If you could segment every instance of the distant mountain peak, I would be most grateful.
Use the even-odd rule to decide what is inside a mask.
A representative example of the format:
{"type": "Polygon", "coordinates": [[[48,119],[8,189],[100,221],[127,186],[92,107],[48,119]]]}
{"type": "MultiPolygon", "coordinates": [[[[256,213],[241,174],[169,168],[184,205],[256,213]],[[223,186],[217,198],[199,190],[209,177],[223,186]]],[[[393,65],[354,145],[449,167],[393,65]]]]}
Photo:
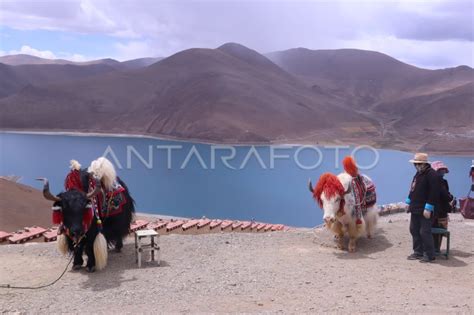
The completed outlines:
{"type": "Polygon", "coordinates": [[[228,54],[241,59],[246,59],[250,57],[253,58],[257,56],[262,57],[266,59],[265,57],[256,51],[249,48],[243,45],[236,43],[226,43],[217,48],[217,50],[222,51],[228,54]]]}
{"type": "Polygon", "coordinates": [[[276,71],[276,70],[281,71],[281,69],[277,66],[269,59],[263,55],[258,52],[243,45],[236,43],[230,42],[224,44],[217,48],[217,50],[221,51],[233,57],[243,61],[253,66],[259,66],[269,68],[271,68],[276,71]]]}
{"type": "Polygon", "coordinates": [[[241,44],[233,42],[227,42],[217,48],[218,49],[228,49],[239,48],[251,50],[251,49],[241,44]]]}

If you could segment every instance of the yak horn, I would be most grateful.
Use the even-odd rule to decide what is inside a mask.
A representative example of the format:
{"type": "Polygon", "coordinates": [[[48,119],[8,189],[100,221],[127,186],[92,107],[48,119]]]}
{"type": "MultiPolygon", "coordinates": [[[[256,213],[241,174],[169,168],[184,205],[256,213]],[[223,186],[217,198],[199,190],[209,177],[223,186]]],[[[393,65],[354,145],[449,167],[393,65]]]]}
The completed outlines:
{"type": "Polygon", "coordinates": [[[313,193],[314,191],[310,178],[308,181],[308,187],[310,192],[313,193]]]}
{"type": "Polygon", "coordinates": [[[49,187],[49,182],[47,178],[38,178],[35,180],[42,181],[43,181],[44,184],[43,189],[43,195],[45,199],[57,202],[61,201],[61,198],[58,197],[52,194],[51,193],[49,187]]]}
{"type": "Polygon", "coordinates": [[[93,191],[88,193],[87,193],[86,197],[89,199],[91,199],[95,197],[100,191],[101,190],[100,181],[96,179],[95,180],[95,187],[93,191]]]}

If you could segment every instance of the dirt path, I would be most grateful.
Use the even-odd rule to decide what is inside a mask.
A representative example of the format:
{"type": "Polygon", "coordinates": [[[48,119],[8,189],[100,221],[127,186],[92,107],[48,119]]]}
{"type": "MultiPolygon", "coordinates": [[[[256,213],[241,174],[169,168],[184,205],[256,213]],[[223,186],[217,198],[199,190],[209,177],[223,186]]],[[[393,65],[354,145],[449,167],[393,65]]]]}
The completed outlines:
{"type": "MultiPolygon", "coordinates": [[[[92,274],[70,271],[54,286],[39,290],[0,289],[0,309],[5,312],[50,313],[95,313],[244,312],[249,313],[358,312],[405,312],[442,313],[447,312],[470,313],[474,311],[473,293],[474,257],[474,223],[465,221],[457,214],[452,216],[450,227],[452,235],[452,255],[449,260],[439,259],[433,264],[422,264],[417,261],[407,261],[406,256],[410,253],[411,238],[408,232],[408,215],[400,214],[382,218],[374,240],[361,239],[358,244],[358,252],[353,254],[336,250],[331,236],[327,231],[303,229],[265,234],[214,234],[194,236],[172,235],[161,237],[162,267],[148,266],[139,270],[135,267],[132,240],[128,241],[122,254],[110,253],[109,266],[103,271],[92,274]]],[[[55,244],[37,244],[0,246],[0,284],[31,285],[46,283],[56,278],[66,265],[67,259],[56,253],[55,244]]]]}

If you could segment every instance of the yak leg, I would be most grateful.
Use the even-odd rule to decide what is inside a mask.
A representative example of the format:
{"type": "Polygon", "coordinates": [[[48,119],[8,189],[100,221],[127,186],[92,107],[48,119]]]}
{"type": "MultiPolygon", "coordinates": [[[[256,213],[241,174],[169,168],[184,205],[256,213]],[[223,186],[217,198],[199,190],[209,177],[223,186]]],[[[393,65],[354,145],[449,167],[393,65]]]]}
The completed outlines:
{"type": "Polygon", "coordinates": [[[370,239],[373,237],[376,224],[377,224],[377,217],[378,215],[376,211],[371,209],[369,210],[371,211],[368,210],[365,216],[366,228],[367,237],[370,239]]]}
{"type": "MultiPolygon", "coordinates": [[[[74,248],[74,258],[73,265],[72,269],[75,270],[82,268],[83,262],[83,258],[82,256],[84,248],[84,243],[81,242],[81,243],[74,248]]],[[[68,241],[69,242],[70,242],[72,247],[72,242],[69,238],[68,241]]]]}
{"type": "Polygon", "coordinates": [[[95,270],[95,259],[93,247],[93,244],[87,244],[85,250],[87,257],[87,261],[86,268],[88,272],[94,272],[95,270]]]}
{"type": "Polygon", "coordinates": [[[332,232],[335,234],[337,242],[337,248],[342,250],[343,248],[344,250],[344,236],[343,225],[338,221],[336,221],[331,227],[332,232]]]}
{"type": "Polygon", "coordinates": [[[359,235],[359,233],[358,228],[354,225],[349,225],[348,233],[349,235],[349,244],[348,248],[349,252],[355,252],[356,248],[356,242],[359,235]]]}
{"type": "Polygon", "coordinates": [[[123,248],[123,241],[121,236],[119,234],[116,239],[115,246],[115,251],[118,253],[120,253],[122,248],[123,248]]]}
{"type": "Polygon", "coordinates": [[[356,248],[356,240],[358,240],[354,237],[351,237],[349,241],[349,252],[355,252],[356,248]]]}

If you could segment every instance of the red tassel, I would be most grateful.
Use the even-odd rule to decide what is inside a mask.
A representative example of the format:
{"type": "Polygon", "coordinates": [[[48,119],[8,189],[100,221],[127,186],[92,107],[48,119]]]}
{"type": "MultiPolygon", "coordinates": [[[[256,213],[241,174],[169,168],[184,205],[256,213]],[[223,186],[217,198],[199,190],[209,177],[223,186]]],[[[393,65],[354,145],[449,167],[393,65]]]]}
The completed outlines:
{"type": "Polygon", "coordinates": [[[357,219],[356,222],[356,224],[362,224],[362,223],[361,219],[357,219]]]}
{"type": "Polygon", "coordinates": [[[83,188],[80,176],[80,172],[77,170],[71,170],[69,174],[67,176],[64,184],[66,191],[68,191],[74,189],[81,191],[83,191],[83,188]]]}
{"type": "Polygon", "coordinates": [[[52,214],[52,220],[53,224],[58,225],[62,223],[63,221],[63,216],[61,211],[59,210],[54,210],[52,214]]]}
{"type": "Polygon", "coordinates": [[[89,227],[92,221],[93,216],[93,212],[91,208],[86,208],[84,213],[83,216],[83,226],[88,227],[89,227]]]}

